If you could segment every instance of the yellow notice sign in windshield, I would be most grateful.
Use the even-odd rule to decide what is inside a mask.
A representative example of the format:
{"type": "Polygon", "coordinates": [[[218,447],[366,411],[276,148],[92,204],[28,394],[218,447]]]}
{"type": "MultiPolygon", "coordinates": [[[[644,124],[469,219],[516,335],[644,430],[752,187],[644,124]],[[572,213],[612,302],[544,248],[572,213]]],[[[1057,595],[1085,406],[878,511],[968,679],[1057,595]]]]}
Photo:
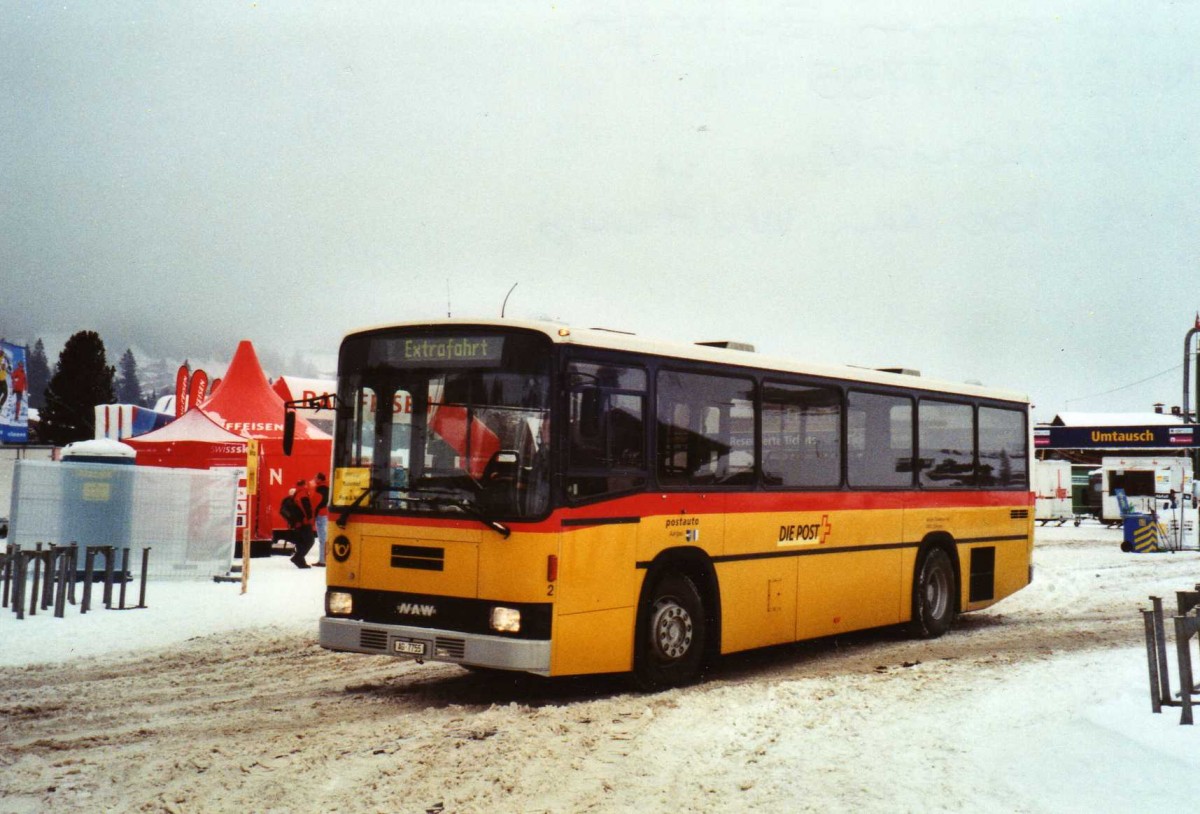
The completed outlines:
{"type": "Polygon", "coordinates": [[[370,471],[368,467],[349,467],[347,468],[335,468],[334,473],[331,500],[332,505],[346,506],[354,503],[368,487],[370,483],[370,471]]]}

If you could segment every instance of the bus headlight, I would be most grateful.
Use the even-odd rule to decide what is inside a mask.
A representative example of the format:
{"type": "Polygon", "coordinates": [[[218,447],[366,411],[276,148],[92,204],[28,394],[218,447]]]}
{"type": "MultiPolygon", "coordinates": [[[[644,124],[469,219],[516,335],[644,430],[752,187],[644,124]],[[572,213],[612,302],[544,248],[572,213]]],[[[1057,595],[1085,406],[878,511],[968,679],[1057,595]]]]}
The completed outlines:
{"type": "Polygon", "coordinates": [[[352,595],[345,592],[331,591],[326,593],[326,615],[333,616],[348,615],[352,613],[353,609],[353,602],[352,595]]]}
{"type": "Polygon", "coordinates": [[[491,627],[498,632],[512,633],[516,633],[520,631],[520,627],[521,615],[519,610],[511,608],[501,607],[493,607],[491,613],[491,627]]]}

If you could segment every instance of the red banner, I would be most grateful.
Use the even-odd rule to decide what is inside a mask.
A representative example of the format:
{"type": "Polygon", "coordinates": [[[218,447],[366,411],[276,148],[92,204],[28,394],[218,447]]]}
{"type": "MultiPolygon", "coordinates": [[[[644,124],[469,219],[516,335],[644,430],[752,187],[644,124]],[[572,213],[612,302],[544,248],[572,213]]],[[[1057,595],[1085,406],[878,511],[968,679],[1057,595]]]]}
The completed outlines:
{"type": "Polygon", "coordinates": [[[207,397],[209,380],[207,374],[202,370],[197,370],[192,375],[189,390],[189,404],[192,406],[199,406],[202,401],[207,397]]]}
{"type": "Polygon", "coordinates": [[[177,372],[176,381],[175,404],[175,413],[176,417],[182,416],[187,411],[189,404],[189,382],[190,376],[189,371],[186,365],[181,365],[177,372]]]}

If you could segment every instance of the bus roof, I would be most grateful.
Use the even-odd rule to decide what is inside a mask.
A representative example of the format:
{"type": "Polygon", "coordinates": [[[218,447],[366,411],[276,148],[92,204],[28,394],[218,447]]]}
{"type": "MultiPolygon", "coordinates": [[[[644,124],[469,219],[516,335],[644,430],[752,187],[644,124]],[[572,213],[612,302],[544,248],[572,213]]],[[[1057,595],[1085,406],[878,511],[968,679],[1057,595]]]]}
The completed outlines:
{"type": "Polygon", "coordinates": [[[352,331],[347,336],[404,328],[470,327],[520,329],[541,333],[556,343],[635,353],[669,358],[807,375],[844,381],[1017,402],[1028,404],[1029,397],[1016,391],[926,378],[919,375],[890,372],[863,367],[806,363],[783,357],[765,355],[753,351],[698,344],[649,339],[633,333],[600,328],[578,328],[555,322],[511,319],[448,318],[428,321],[414,321],[377,325],[352,331]]]}

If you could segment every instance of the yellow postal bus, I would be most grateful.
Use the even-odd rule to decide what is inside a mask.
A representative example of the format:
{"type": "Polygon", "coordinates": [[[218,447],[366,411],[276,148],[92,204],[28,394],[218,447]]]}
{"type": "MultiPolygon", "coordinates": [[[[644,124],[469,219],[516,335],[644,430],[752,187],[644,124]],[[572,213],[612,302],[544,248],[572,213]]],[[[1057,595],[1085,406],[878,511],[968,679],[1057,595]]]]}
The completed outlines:
{"type": "Polygon", "coordinates": [[[326,605],[319,641],[326,648],[556,676],[631,671],[646,689],[692,682],[717,654],[906,622],[919,637],[940,636],[960,613],[986,607],[1030,583],[1033,524],[1027,399],[978,386],[936,383],[911,374],[800,364],[729,347],[668,344],[619,333],[529,322],[450,320],[370,329],[348,335],[340,348],[326,605]]]}

